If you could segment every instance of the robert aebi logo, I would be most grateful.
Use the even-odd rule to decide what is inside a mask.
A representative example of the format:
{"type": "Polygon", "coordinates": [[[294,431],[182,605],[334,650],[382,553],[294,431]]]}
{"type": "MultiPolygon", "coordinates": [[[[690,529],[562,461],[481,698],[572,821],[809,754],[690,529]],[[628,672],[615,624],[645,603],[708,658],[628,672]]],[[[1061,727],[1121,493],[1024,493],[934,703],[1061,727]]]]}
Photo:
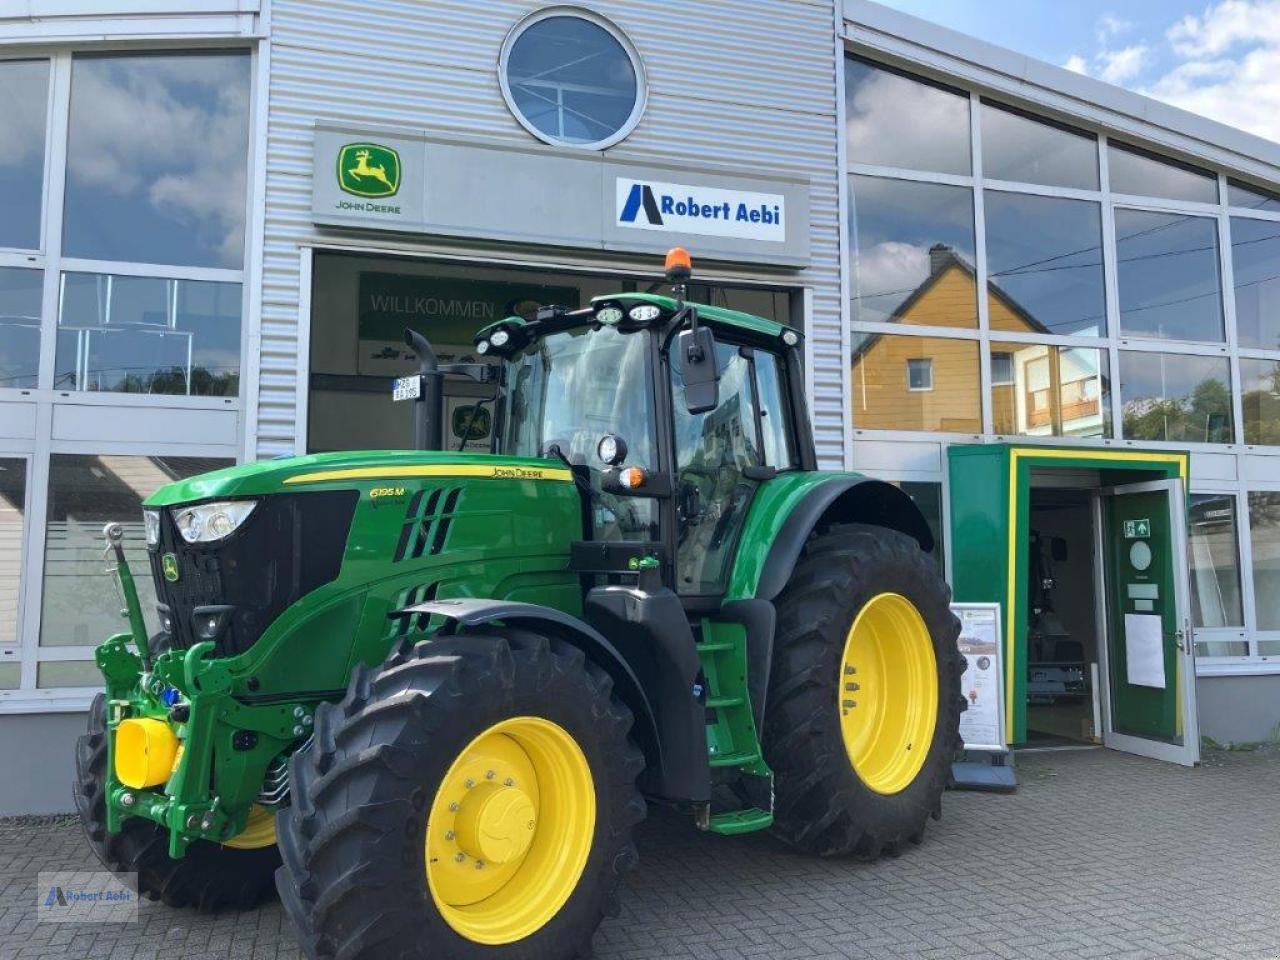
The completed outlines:
{"type": "Polygon", "coordinates": [[[617,205],[617,224],[621,227],[722,236],[779,242],[785,241],[785,199],[782,195],[713,187],[630,180],[619,177],[616,181],[617,205]]]}
{"type": "Polygon", "coordinates": [[[373,198],[391,197],[398,193],[401,179],[401,165],[398,151],[380,144],[362,142],[347,144],[341,148],[338,155],[337,174],[339,187],[344,192],[358,197],[373,198]]]}

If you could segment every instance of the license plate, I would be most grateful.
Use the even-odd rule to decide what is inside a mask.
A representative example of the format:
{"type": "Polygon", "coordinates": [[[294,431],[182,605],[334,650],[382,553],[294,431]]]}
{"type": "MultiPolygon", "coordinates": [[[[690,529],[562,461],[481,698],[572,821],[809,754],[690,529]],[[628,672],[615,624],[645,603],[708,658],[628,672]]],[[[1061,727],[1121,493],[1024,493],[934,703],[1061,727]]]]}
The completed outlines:
{"type": "Polygon", "coordinates": [[[415,400],[421,397],[421,377],[416,375],[398,378],[393,381],[393,403],[405,400],[415,400]]]}

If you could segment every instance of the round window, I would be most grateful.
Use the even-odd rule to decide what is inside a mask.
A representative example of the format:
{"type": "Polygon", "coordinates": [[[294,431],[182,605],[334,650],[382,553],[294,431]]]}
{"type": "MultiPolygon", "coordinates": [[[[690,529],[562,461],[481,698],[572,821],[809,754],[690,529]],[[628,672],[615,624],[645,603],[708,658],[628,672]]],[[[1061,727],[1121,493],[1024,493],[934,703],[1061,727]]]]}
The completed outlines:
{"type": "Polygon", "coordinates": [[[534,135],[548,143],[601,150],[621,140],[634,128],[644,110],[645,88],[643,67],[631,43],[611,23],[592,13],[574,8],[555,7],[530,15],[513,29],[503,45],[499,69],[501,88],[509,106],[518,121],[534,135]]]}

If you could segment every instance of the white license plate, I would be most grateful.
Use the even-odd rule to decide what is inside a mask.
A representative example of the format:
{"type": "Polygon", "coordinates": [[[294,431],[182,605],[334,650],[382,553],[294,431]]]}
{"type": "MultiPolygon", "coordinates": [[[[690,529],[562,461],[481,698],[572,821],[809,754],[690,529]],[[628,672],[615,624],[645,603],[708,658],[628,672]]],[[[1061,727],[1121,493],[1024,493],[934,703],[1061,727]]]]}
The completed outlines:
{"type": "Polygon", "coordinates": [[[421,395],[421,377],[416,375],[398,378],[393,381],[393,403],[405,400],[417,400],[421,395]]]}

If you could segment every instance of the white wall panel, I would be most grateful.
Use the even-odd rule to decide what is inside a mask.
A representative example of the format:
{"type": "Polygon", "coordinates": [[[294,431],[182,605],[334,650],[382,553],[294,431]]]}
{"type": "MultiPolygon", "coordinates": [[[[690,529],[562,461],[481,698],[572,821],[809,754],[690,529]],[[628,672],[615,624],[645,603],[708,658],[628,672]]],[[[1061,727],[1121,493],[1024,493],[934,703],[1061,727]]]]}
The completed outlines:
{"type": "MultiPolygon", "coordinates": [[[[356,0],[273,0],[271,18],[271,68],[261,339],[261,381],[256,428],[259,458],[294,451],[297,374],[306,364],[298,349],[298,280],[303,246],[340,237],[345,242],[378,242],[374,237],[320,232],[310,223],[312,124],[322,119],[416,128],[435,133],[464,133],[531,144],[535,142],[508,112],[497,82],[498,54],[507,32],[525,15],[550,3],[389,0],[372,6],[356,0]]],[[[762,279],[811,287],[815,434],[824,466],[842,463],[842,357],[840,323],[836,86],[840,80],[834,54],[835,0],[724,0],[714,3],[677,4],[668,0],[590,0],[584,5],[615,22],[629,37],[645,62],[649,85],[648,109],[636,130],[608,153],[622,159],[748,168],[761,174],[808,177],[812,184],[812,266],[798,273],[757,271],[762,279]]],[[[569,265],[589,259],[572,252],[524,248],[521,260],[569,265]]],[[[432,241],[403,245],[405,251],[431,252],[432,241]]],[[[624,255],[606,262],[635,265],[637,258],[624,255]]],[[[659,265],[644,260],[644,267],[658,273],[659,265]]]]}

